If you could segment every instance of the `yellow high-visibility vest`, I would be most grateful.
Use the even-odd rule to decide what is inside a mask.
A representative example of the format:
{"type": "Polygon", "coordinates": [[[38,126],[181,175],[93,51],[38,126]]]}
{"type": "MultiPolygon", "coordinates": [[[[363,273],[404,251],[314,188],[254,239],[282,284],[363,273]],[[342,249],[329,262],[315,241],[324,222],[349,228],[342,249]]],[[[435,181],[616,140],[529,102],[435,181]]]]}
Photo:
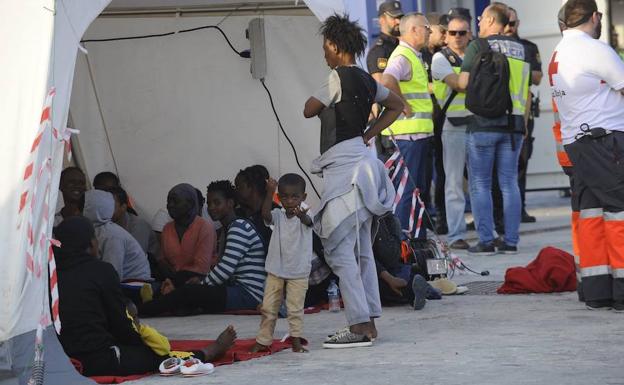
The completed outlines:
{"type": "Polygon", "coordinates": [[[430,133],[433,133],[433,123],[432,119],[433,105],[429,91],[428,82],[428,74],[422,62],[410,48],[399,45],[390,56],[389,61],[398,56],[403,56],[410,62],[412,69],[412,74],[411,79],[399,82],[399,87],[402,94],[407,101],[411,108],[413,113],[412,117],[407,117],[402,114],[389,128],[384,130],[381,134],[388,136],[392,134],[396,135],[430,133]]]}

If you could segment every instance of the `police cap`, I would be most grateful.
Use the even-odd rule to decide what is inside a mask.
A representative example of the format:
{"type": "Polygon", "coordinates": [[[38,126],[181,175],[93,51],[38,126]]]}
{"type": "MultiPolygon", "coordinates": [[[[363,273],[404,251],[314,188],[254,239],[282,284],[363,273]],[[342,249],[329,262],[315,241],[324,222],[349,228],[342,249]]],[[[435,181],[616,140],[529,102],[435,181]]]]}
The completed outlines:
{"type": "Polygon", "coordinates": [[[386,1],[382,3],[379,7],[378,14],[380,16],[387,14],[392,17],[398,18],[403,16],[404,14],[402,10],[400,1],[395,0],[393,1],[386,1]]]}

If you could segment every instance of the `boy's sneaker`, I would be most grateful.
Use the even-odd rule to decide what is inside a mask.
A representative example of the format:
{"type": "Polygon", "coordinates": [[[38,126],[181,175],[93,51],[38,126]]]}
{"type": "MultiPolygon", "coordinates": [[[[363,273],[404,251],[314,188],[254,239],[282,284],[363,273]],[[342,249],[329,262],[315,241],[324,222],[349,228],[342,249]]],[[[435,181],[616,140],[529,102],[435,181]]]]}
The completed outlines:
{"type": "Polygon", "coordinates": [[[602,300],[598,301],[587,301],[586,304],[586,308],[589,310],[611,310],[613,306],[613,305],[612,301],[608,300],[602,300]]]}
{"type": "Polygon", "coordinates": [[[471,255],[482,256],[486,256],[495,255],[496,253],[496,249],[493,244],[491,244],[487,245],[480,242],[473,246],[468,249],[468,253],[471,255]]]}
{"type": "Polygon", "coordinates": [[[412,288],[414,296],[414,300],[413,305],[414,310],[419,310],[423,309],[426,303],[426,300],[429,287],[430,287],[425,278],[420,275],[415,275],[412,282],[412,288]]]}
{"type": "Polygon", "coordinates": [[[505,243],[504,242],[501,246],[497,247],[497,252],[501,254],[509,254],[507,255],[517,254],[518,252],[517,246],[512,246],[505,243]]]}
{"type": "Polygon", "coordinates": [[[327,339],[323,344],[323,348],[330,349],[341,349],[346,348],[365,347],[372,346],[372,342],[368,336],[354,333],[350,331],[345,331],[341,333],[338,333],[327,339]]]}

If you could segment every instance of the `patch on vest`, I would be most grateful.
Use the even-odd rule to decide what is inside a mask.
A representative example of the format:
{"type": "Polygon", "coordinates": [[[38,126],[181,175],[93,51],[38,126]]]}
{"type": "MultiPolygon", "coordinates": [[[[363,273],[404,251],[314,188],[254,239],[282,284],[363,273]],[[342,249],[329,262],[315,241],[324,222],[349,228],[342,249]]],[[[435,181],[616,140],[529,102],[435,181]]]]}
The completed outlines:
{"type": "Polygon", "coordinates": [[[456,64],[457,61],[456,60],[454,56],[452,55],[451,54],[448,58],[449,62],[453,65],[456,64]]]}
{"type": "Polygon", "coordinates": [[[386,58],[378,58],[377,61],[377,67],[382,70],[386,68],[387,67],[388,59],[386,58]]]}

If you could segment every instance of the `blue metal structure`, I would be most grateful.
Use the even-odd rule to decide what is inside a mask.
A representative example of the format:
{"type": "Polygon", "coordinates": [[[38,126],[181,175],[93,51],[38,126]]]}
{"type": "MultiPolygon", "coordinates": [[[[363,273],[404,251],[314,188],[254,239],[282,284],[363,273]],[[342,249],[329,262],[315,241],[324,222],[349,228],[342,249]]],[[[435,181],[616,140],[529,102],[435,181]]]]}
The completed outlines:
{"type": "MultiPolygon", "coordinates": [[[[383,2],[380,0],[366,0],[368,17],[368,33],[369,43],[372,44],[378,36],[380,32],[377,17],[378,2],[379,3],[383,2]]],[[[425,13],[429,10],[425,9],[427,1],[422,0],[400,0],[404,12],[413,12],[417,11],[425,13]],[[419,9],[419,3],[423,5],[423,9],[419,9]]],[[[485,8],[490,4],[490,0],[474,0],[474,7],[475,15],[480,15],[485,8]]]]}

